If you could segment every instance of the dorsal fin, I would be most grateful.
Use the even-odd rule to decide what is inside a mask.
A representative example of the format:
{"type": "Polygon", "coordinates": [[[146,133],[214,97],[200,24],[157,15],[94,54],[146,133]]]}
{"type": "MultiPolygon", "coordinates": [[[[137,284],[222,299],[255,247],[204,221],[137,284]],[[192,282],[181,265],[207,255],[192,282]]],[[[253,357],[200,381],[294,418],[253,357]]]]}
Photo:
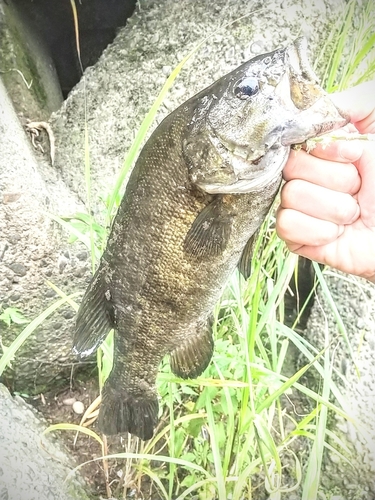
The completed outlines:
{"type": "Polygon", "coordinates": [[[100,266],[86,291],[77,314],[76,323],[76,329],[74,334],[73,351],[81,357],[87,356],[94,352],[103,341],[109,332],[114,326],[114,313],[110,291],[102,276],[103,272],[100,266]]]}

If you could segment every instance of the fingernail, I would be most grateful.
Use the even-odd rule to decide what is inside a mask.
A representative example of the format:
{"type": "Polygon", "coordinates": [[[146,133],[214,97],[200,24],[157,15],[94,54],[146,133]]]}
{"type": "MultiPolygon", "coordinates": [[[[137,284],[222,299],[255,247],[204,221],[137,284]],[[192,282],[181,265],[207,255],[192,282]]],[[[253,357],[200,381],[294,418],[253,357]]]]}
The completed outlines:
{"type": "Polygon", "coordinates": [[[347,161],[353,162],[357,160],[362,155],[363,151],[363,144],[358,140],[353,141],[351,140],[340,140],[339,149],[339,153],[341,158],[347,161]]]}

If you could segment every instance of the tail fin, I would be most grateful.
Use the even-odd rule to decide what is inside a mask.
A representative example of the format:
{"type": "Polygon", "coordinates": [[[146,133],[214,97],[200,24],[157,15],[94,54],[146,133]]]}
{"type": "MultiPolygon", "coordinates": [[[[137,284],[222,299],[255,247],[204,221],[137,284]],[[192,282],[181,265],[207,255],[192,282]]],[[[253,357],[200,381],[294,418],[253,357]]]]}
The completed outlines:
{"type": "Polygon", "coordinates": [[[84,296],[77,315],[76,324],[76,328],[74,336],[73,351],[83,357],[87,356],[93,352],[102,342],[113,327],[113,308],[108,287],[101,276],[101,268],[99,267],[90,284],[84,296]]]}
{"type": "Polygon", "coordinates": [[[113,435],[121,433],[128,432],[144,440],[151,439],[158,420],[158,405],[157,396],[149,397],[144,394],[134,395],[124,390],[118,391],[112,388],[106,383],[103,389],[102,398],[98,422],[100,430],[107,435],[113,435]]]}

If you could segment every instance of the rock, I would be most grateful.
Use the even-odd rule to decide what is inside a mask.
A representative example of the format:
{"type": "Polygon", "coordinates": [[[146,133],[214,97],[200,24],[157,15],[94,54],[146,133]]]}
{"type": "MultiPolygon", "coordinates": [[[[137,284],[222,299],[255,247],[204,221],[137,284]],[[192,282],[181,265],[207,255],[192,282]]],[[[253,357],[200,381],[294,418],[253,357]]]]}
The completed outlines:
{"type": "MultiPolygon", "coordinates": [[[[55,292],[47,285],[46,278],[68,293],[84,289],[91,273],[89,263],[83,263],[80,256],[84,248],[82,244],[68,245],[66,233],[62,234],[61,228],[49,217],[48,213],[64,216],[84,209],[63,183],[58,171],[42,160],[37,161],[25,133],[20,124],[5,89],[0,80],[0,159],[0,295],[2,308],[18,308],[30,321],[58,299],[55,292]],[[60,257],[68,250],[68,257],[64,256],[66,263],[63,269],[58,265],[60,257]],[[78,270],[81,277],[79,281],[74,275],[78,270]],[[18,197],[10,197],[8,193],[18,193],[18,197]]],[[[53,383],[57,384],[60,378],[69,378],[72,364],[77,361],[71,352],[71,339],[74,311],[70,306],[64,305],[52,317],[45,320],[19,350],[10,370],[4,376],[8,386],[22,392],[38,392],[53,383]]],[[[9,346],[25,325],[12,324],[9,329],[2,324],[1,335],[3,346],[9,346]]]]}
{"type": "Polygon", "coordinates": [[[78,473],[71,474],[74,466],[69,456],[60,443],[49,434],[42,436],[46,425],[36,414],[35,410],[24,402],[21,398],[13,398],[5,387],[0,384],[0,420],[1,424],[0,443],[0,499],[12,500],[88,500],[92,498],[87,487],[78,473]]]}
{"type": "Polygon", "coordinates": [[[27,19],[18,12],[14,5],[12,0],[0,0],[0,58],[1,76],[11,98],[18,112],[33,121],[37,120],[48,119],[52,111],[56,111],[61,106],[63,98],[56,71],[48,49],[44,42],[27,19]]]}
{"type": "Polygon", "coordinates": [[[79,415],[84,413],[85,408],[83,403],[81,401],[77,401],[73,403],[72,408],[75,413],[79,415]]]}
{"type": "MultiPolygon", "coordinates": [[[[339,273],[330,273],[325,276],[326,282],[346,329],[355,360],[352,359],[345,341],[339,334],[334,315],[322,290],[318,288],[317,297],[311,313],[304,336],[319,350],[325,346],[324,332],[329,332],[329,339],[332,343],[333,358],[337,372],[334,378],[339,387],[345,405],[342,409],[354,420],[354,424],[336,415],[329,428],[347,447],[351,451],[348,455],[337,445],[337,441],[332,441],[331,445],[339,450],[353,465],[338,459],[337,455],[330,454],[329,468],[327,461],[322,473],[322,481],[347,499],[347,489],[351,489],[350,499],[365,500],[375,497],[375,423],[374,419],[375,405],[374,395],[375,385],[375,351],[372,339],[375,334],[375,286],[354,276],[349,279],[339,273]],[[343,374],[342,359],[345,359],[345,369],[343,374]],[[343,483],[342,477],[346,480],[346,487],[343,483]],[[356,318],[360,313],[361,321],[356,318]],[[357,366],[359,373],[355,372],[357,366]]],[[[310,379],[310,388],[315,382],[310,379]]]]}

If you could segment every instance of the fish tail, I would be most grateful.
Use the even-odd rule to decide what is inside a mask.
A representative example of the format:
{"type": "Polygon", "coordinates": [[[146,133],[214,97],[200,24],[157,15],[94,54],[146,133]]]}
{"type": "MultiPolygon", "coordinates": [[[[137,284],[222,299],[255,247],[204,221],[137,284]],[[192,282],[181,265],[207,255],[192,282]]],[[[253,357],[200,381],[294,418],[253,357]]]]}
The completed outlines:
{"type": "Polygon", "coordinates": [[[123,389],[119,390],[114,389],[109,385],[107,380],[102,392],[102,400],[98,420],[98,424],[101,431],[107,435],[113,435],[128,432],[144,440],[151,439],[158,420],[158,413],[159,407],[156,395],[150,395],[142,393],[133,394],[129,391],[123,389]]]}
{"type": "Polygon", "coordinates": [[[82,357],[89,355],[99,346],[113,327],[113,310],[108,290],[99,268],[92,280],[82,300],[77,316],[73,344],[73,351],[82,357]]]}

